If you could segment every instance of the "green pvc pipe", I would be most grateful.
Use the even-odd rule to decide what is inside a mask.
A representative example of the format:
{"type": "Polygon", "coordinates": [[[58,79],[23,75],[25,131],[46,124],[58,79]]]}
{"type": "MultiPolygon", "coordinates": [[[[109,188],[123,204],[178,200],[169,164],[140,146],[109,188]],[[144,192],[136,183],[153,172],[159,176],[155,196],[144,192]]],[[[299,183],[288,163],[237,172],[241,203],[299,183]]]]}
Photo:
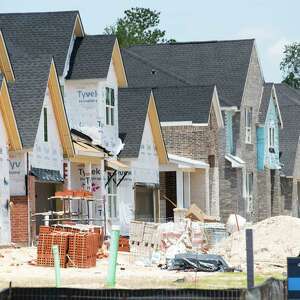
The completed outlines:
{"type": "Polygon", "coordinates": [[[59,288],[61,285],[60,267],[60,263],[59,250],[58,245],[53,245],[52,247],[52,251],[54,259],[55,275],[55,283],[57,288],[59,288]]]}
{"type": "Polygon", "coordinates": [[[120,226],[114,226],[113,224],[112,228],[111,239],[109,255],[109,263],[107,279],[106,284],[108,287],[113,288],[115,287],[116,279],[116,271],[117,259],[119,243],[120,230],[120,226]]]}

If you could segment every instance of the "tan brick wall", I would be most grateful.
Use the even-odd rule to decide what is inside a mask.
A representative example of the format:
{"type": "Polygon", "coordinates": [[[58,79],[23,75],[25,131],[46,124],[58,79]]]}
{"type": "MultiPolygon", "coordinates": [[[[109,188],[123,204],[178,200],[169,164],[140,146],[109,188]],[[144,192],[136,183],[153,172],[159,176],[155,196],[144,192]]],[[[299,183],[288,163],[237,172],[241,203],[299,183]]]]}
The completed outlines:
{"type": "MultiPolygon", "coordinates": [[[[209,119],[209,124],[206,126],[194,126],[190,125],[180,126],[163,126],[162,130],[166,146],[168,153],[186,157],[197,160],[201,160],[209,164],[209,157],[214,157],[214,159],[210,159],[211,162],[214,161],[214,172],[209,172],[209,197],[211,204],[219,205],[219,178],[218,174],[219,152],[218,148],[219,146],[219,130],[216,117],[213,109],[209,119]]],[[[162,177],[160,182],[161,186],[161,192],[163,188],[162,177]]],[[[213,212],[220,211],[216,207],[213,212]]]]}
{"type": "Polygon", "coordinates": [[[28,242],[28,201],[27,196],[12,196],[10,199],[12,203],[11,210],[10,209],[11,225],[11,236],[12,242],[17,243],[23,244],[28,242]]]}
{"type": "MultiPolygon", "coordinates": [[[[189,125],[181,126],[163,126],[162,129],[164,138],[168,153],[186,157],[197,160],[203,160],[208,163],[208,155],[217,155],[218,139],[217,132],[218,134],[218,128],[216,118],[214,111],[211,113],[210,120],[208,126],[193,126],[189,125]]],[[[218,159],[215,159],[216,163],[218,162],[218,159]]]]}

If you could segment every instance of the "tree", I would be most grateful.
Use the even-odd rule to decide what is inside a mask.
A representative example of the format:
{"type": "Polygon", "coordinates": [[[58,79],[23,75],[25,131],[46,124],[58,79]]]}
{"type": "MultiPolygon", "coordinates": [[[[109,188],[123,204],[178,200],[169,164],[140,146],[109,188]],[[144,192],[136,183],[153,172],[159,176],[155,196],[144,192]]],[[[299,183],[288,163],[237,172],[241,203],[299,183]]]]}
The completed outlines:
{"type": "Polygon", "coordinates": [[[165,36],[166,32],[158,28],[160,21],[160,13],[155,10],[144,8],[135,7],[124,11],[125,16],[118,19],[115,25],[109,26],[104,29],[104,34],[112,34],[117,36],[119,43],[121,47],[126,47],[139,44],[156,44],[160,42],[174,42],[174,39],[170,40],[166,40],[165,36]]]}
{"type": "Polygon", "coordinates": [[[280,64],[280,68],[283,72],[284,78],[283,82],[295,88],[300,89],[300,42],[298,43],[293,43],[285,46],[284,55],[285,55],[283,59],[280,64]]]}

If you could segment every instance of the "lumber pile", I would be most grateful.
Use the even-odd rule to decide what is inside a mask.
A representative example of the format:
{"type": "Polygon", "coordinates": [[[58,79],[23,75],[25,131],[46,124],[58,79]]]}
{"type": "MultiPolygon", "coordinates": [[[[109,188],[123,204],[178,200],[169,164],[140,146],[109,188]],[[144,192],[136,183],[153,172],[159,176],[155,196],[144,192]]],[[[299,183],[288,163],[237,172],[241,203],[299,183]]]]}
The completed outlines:
{"type": "Polygon", "coordinates": [[[81,225],[79,226],[62,226],[41,226],[40,231],[37,250],[37,264],[40,266],[54,266],[54,260],[52,250],[52,245],[58,245],[60,260],[60,264],[62,268],[70,267],[87,268],[96,266],[96,260],[98,249],[102,246],[103,234],[102,228],[88,225],[86,226],[81,225]]]}

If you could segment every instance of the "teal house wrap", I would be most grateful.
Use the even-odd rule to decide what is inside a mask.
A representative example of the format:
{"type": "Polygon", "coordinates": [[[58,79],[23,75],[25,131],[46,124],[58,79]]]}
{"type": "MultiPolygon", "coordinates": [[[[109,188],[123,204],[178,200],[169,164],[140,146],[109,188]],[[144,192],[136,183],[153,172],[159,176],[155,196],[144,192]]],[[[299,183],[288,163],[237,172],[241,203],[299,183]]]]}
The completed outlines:
{"type": "Polygon", "coordinates": [[[273,83],[265,83],[264,90],[262,96],[259,113],[259,125],[256,130],[257,146],[257,166],[258,170],[262,171],[265,167],[269,169],[280,169],[279,152],[279,130],[282,126],[281,116],[275,91],[273,83]]]}

